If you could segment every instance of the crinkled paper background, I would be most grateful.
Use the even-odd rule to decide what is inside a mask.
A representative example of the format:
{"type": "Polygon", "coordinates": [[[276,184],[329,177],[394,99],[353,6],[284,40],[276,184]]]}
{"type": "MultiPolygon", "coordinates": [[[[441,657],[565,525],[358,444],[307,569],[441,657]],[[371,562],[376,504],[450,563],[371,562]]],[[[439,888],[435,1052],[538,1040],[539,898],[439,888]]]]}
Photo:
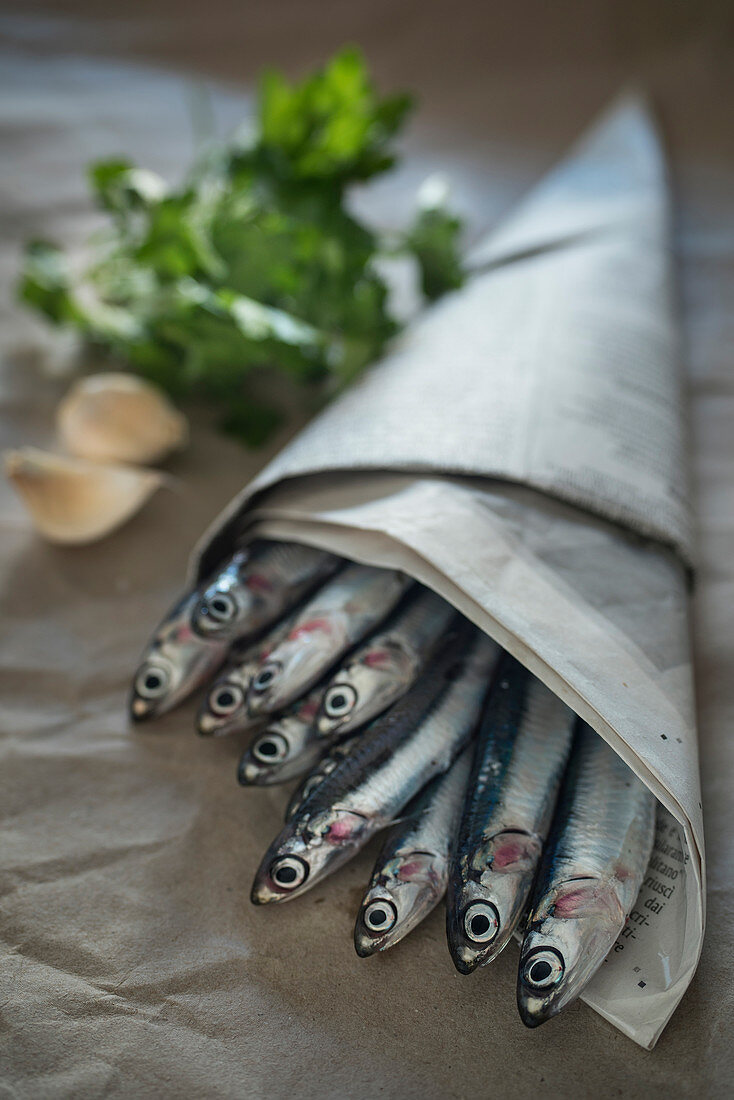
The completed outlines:
{"type": "Polygon", "coordinates": [[[409,136],[405,167],[369,198],[370,213],[395,222],[406,217],[415,185],[434,168],[446,170],[478,236],[552,164],[627,76],[641,77],[653,93],[669,143],[678,209],[677,244],[689,368],[701,569],[694,597],[696,668],[709,869],[709,924],[699,973],[652,1055],[639,1049],[581,1004],[538,1033],[525,1032],[514,1009],[515,960],[510,949],[490,970],[466,980],[452,971],[437,913],[389,956],[362,962],[352,951],[351,926],[373,851],[294,905],[261,912],[249,906],[249,885],[260,854],[278,826],[283,794],[240,790],[234,779],[237,745],[204,743],[192,734],[190,706],[142,733],[127,730],[123,706],[128,677],[148,630],[177,592],[194,539],[284,438],[255,460],[199,423],[191,451],[171,465],[182,487],[162,494],[113,539],[84,550],[49,549],[31,535],[20,507],[4,488],[0,514],[2,593],[0,800],[0,1097],[451,1096],[724,1096],[731,1087],[733,869],[731,852],[732,724],[734,462],[731,292],[734,285],[734,163],[731,62],[722,20],[670,4],[473,5],[426,2],[207,4],[206,8],[167,0],[103,8],[80,0],[62,5],[5,3],[0,103],[0,186],[3,372],[0,393],[3,444],[46,443],[59,384],[38,382],[37,365],[59,358],[59,342],[9,301],[21,241],[33,233],[76,244],[93,224],[82,176],[88,159],[123,151],[172,175],[190,154],[187,89],[191,76],[225,79],[214,105],[223,126],[236,122],[247,105],[240,94],[264,61],[303,69],[347,39],[363,43],[383,83],[419,88],[424,106],[409,136]]]}

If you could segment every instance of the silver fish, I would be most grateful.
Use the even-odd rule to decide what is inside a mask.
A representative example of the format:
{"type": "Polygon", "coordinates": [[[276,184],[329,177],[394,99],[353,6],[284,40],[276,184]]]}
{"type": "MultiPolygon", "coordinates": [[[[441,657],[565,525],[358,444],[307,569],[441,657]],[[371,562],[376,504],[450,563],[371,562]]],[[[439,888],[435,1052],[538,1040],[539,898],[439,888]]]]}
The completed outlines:
{"type": "Polygon", "coordinates": [[[317,723],[318,732],[325,736],[348,733],[362,726],[402,696],[415,680],[457,614],[445,600],[420,585],[399,606],[387,627],[358,649],[333,678],[326,689],[317,723]]]}
{"type": "Polygon", "coordinates": [[[360,640],[390,613],[412,581],[399,571],[350,564],[311,599],[301,611],[288,637],[280,643],[261,666],[252,681],[248,695],[248,706],[253,716],[273,713],[284,708],[318,682],[349,648],[360,640]]]}
{"type": "Polygon", "coordinates": [[[233,639],[251,637],[277,620],[308,593],[334,573],[343,563],[342,559],[324,551],[298,544],[266,541],[256,541],[246,548],[237,551],[204,589],[192,617],[193,628],[206,639],[233,639]]]}
{"type": "Polygon", "coordinates": [[[252,637],[276,620],[325,577],[330,575],[342,564],[342,560],[324,552],[289,544],[259,542],[236,552],[215,578],[182,598],[167,615],[149,642],[134,677],[129,706],[132,719],[138,722],[161,715],[175,706],[209,678],[223,663],[232,642],[252,637]]]}
{"type": "Polygon", "coordinates": [[[361,731],[351,737],[335,743],[310,771],[300,785],[296,788],[287,805],[285,813],[285,822],[290,821],[298,812],[305,801],[337,766],[340,761],[357,747],[361,735],[361,731]]]}
{"type": "Polygon", "coordinates": [[[270,630],[267,635],[254,644],[240,648],[236,655],[230,652],[230,660],[225,670],[213,684],[202,703],[197,718],[197,731],[203,736],[221,736],[253,730],[260,723],[252,718],[247,707],[247,693],[253,677],[263,661],[292,628],[294,616],[290,615],[270,630]]]}
{"type": "Polygon", "coordinates": [[[579,996],[602,963],[623,928],[639,891],[653,847],[656,801],[653,795],[611,748],[586,723],[580,723],[532,901],[520,959],[517,990],[518,1007],[523,1022],[530,1028],[542,1024],[579,996]]]}
{"type": "Polygon", "coordinates": [[[385,950],[400,941],[432,911],[444,895],[449,877],[449,856],[456,824],[461,810],[472,763],[472,749],[467,747],[448,771],[431,782],[407,808],[401,820],[391,828],[378,858],[356,922],[354,936],[356,953],[362,958],[385,950]]]}
{"type": "Polygon", "coordinates": [[[252,899],[255,904],[283,901],[304,891],[351,858],[377,831],[388,824],[428,781],[447,770],[455,756],[463,749],[474,730],[498,648],[483,635],[473,634],[462,628],[431,663],[411,691],[356,738],[356,745],[309,795],[267,851],[253,884],[252,899]],[[457,654],[463,654],[467,645],[471,654],[457,665],[457,654]]]}
{"type": "Polygon", "coordinates": [[[273,719],[255,739],[242,756],[238,772],[239,782],[244,785],[267,785],[287,782],[308,772],[328,749],[329,740],[318,735],[313,726],[322,700],[324,688],[323,682],[282,714],[273,719]]]}
{"type": "Polygon", "coordinates": [[[162,714],[179,703],[217,670],[226,658],[230,642],[223,640],[206,640],[194,631],[191,620],[193,611],[199,599],[198,592],[188,595],[175,606],[160,626],[150,642],[134,677],[129,704],[130,716],[137,723],[162,714]]]}
{"type": "Polygon", "coordinates": [[[449,883],[447,905],[447,937],[452,958],[459,972],[466,974],[494,959],[509,941],[523,915],[549,829],[556,800],[571,745],[576,718],[571,709],[507,653],[500,662],[479,731],[473,769],[458,830],[449,883]]]}

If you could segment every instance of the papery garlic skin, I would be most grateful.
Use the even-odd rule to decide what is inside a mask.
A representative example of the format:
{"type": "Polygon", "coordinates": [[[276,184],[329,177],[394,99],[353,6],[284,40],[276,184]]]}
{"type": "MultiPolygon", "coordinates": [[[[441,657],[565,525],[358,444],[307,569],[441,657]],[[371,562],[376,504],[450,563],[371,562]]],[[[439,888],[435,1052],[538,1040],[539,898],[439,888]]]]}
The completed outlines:
{"type": "Polygon", "coordinates": [[[39,533],[52,542],[70,545],[89,543],[100,539],[121,525],[134,514],[167,479],[158,471],[95,462],[49,453],[33,447],[28,447],[4,453],[5,474],[25,504],[39,533]]]}
{"type": "Polygon", "coordinates": [[[103,462],[151,463],[186,445],[189,436],[187,420],[157,387],[131,374],[117,372],[91,375],[78,381],[60,403],[57,410],[57,427],[62,445],[71,455],[103,462]]]}

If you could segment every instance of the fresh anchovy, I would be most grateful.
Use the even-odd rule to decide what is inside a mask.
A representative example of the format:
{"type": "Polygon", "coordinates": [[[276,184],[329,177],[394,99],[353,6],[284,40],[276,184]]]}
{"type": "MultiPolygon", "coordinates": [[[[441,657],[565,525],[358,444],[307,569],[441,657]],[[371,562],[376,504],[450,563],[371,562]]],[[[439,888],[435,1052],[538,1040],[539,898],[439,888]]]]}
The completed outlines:
{"type": "Polygon", "coordinates": [[[252,679],[262,662],[291,629],[295,618],[291,615],[278,624],[256,643],[241,650],[211,687],[202,704],[197,717],[197,731],[204,736],[221,736],[252,730],[258,723],[252,719],[246,706],[247,693],[252,679]]]}
{"type": "Polygon", "coordinates": [[[355,749],[362,735],[360,731],[347,740],[337,742],[318,762],[296,789],[288,803],[285,814],[285,822],[290,821],[298,812],[305,801],[337,766],[342,759],[355,749]]]}
{"type": "Polygon", "coordinates": [[[526,1026],[534,1028],[559,1012],[582,992],[602,963],[627,920],[640,888],[653,847],[656,803],[654,796],[608,745],[586,723],[580,723],[533,898],[520,958],[517,992],[519,1012],[526,1026]]]}
{"type": "Polygon", "coordinates": [[[441,899],[446,889],[449,875],[449,855],[456,824],[463,802],[472,762],[471,748],[466,748],[445,774],[435,779],[414,799],[399,822],[391,828],[378,858],[356,922],[354,937],[357,954],[366,957],[395,945],[429,914],[441,899]]]}
{"type": "Polygon", "coordinates": [[[224,640],[206,640],[194,631],[191,620],[199,595],[195,591],[179,602],[160,626],[150,642],[134,677],[129,704],[131,718],[137,722],[156,717],[172,708],[212,675],[224,662],[230,643],[224,640]]]}
{"type": "Polygon", "coordinates": [[[319,737],[314,728],[314,722],[322,700],[324,689],[323,682],[282,714],[273,719],[255,739],[242,756],[238,772],[239,782],[244,785],[267,785],[287,782],[308,772],[328,749],[330,739],[319,737]]]}
{"type": "Polygon", "coordinates": [[[574,712],[509,654],[503,655],[480,727],[473,769],[457,834],[447,898],[447,939],[456,968],[464,975],[492,960],[508,943],[524,912],[550,825],[553,811],[571,745],[575,722],[574,712]]]}
{"type": "Polygon", "coordinates": [[[250,547],[236,551],[219,573],[204,589],[193,615],[193,628],[204,637],[230,640],[252,636],[278,619],[314,588],[334,573],[344,561],[329,553],[303,545],[256,540],[250,547]]]}
{"type": "Polygon", "coordinates": [[[365,724],[402,696],[416,679],[457,613],[444,599],[424,588],[418,587],[397,610],[387,628],[371,638],[351,656],[349,660],[332,679],[323,696],[323,702],[317,722],[318,732],[325,736],[350,732],[365,724]]]}
{"type": "Polygon", "coordinates": [[[468,641],[472,635],[463,627],[428,667],[413,689],[358,737],[356,745],[314,789],[269,848],[254,881],[251,899],[257,904],[285,900],[302,892],[352,857],[376,831],[390,823],[411,798],[436,775],[445,771],[470,738],[476,724],[498,648],[489,639],[475,632],[473,645],[468,641]],[[468,643],[471,655],[457,666],[456,653],[463,653],[468,643]]]}
{"type": "Polygon", "coordinates": [[[342,560],[324,552],[294,545],[261,542],[235,553],[226,566],[203,591],[199,588],[183,597],[166,617],[149,643],[134,678],[130,701],[130,713],[133,721],[142,721],[162,714],[176,705],[203,683],[222,665],[233,640],[251,637],[275,620],[312,588],[342,564],[342,560]]]}
{"type": "Polygon", "coordinates": [[[253,716],[276,712],[292,702],[320,680],[348,649],[359,641],[389,613],[412,582],[400,571],[350,564],[335,578],[324,586],[302,609],[288,637],[280,643],[261,666],[252,681],[248,695],[248,706],[253,716]]]}

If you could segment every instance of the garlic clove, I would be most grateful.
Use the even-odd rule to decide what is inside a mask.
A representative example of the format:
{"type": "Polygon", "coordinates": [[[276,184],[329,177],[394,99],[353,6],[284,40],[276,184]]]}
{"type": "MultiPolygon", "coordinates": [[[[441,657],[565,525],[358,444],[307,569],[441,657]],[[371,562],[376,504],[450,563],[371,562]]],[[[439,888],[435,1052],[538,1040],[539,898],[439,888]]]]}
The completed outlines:
{"type": "Polygon", "coordinates": [[[6,452],[4,458],[6,475],[24,502],[39,532],[50,541],[65,544],[83,544],[102,538],[130,518],[167,479],[158,471],[91,462],[86,460],[53,454],[33,447],[27,447],[19,450],[6,452]]]}
{"type": "Polygon", "coordinates": [[[157,387],[133,375],[118,372],[92,375],[78,381],[61,402],[57,411],[57,426],[64,449],[75,456],[106,462],[152,463],[174,450],[185,446],[188,440],[188,425],[186,419],[157,387]]]}

